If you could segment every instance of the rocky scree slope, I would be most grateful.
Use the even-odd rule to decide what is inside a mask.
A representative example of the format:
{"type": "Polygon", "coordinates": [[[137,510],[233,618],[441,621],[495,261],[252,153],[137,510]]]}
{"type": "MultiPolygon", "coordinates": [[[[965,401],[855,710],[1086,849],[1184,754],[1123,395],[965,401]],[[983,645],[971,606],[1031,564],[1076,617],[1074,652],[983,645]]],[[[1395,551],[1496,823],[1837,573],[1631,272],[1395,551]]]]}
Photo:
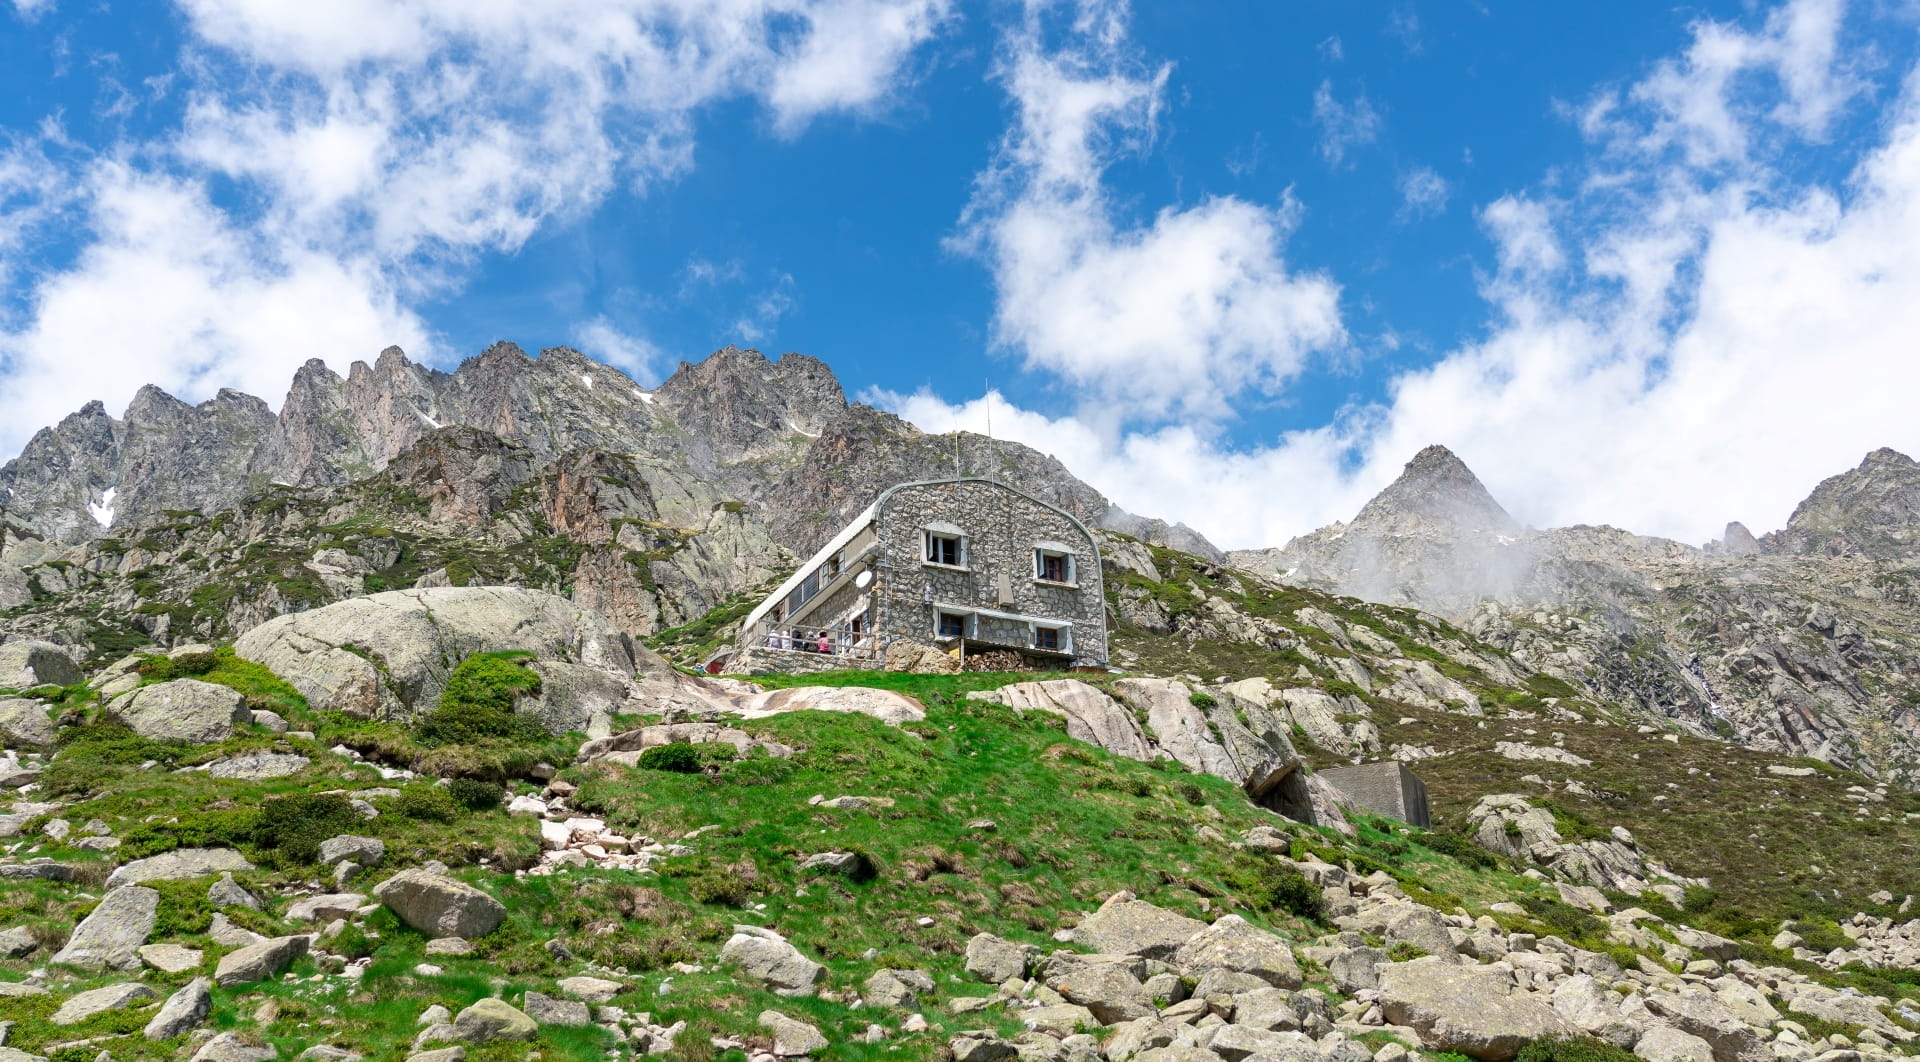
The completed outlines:
{"type": "Polygon", "coordinates": [[[1757,539],[1736,523],[1721,541],[1697,547],[1608,528],[1583,526],[1540,531],[1518,528],[1458,459],[1436,446],[1417,455],[1400,478],[1349,522],[1302,536],[1281,549],[1237,552],[1233,563],[1266,577],[1439,614],[1529,666],[1655,723],[1728,738],[1749,747],[1812,756],[1911,787],[1920,780],[1920,554],[1914,546],[1920,500],[1920,465],[1890,450],[1876,451],[1855,469],[1822,483],[1781,530],[1757,539]]]}
{"type": "MultiPolygon", "coordinates": [[[[1140,545],[1134,588],[1166,613],[1165,631],[1128,628],[1135,653],[1172,652],[1185,622],[1224,623],[1220,602],[1287,648],[1236,648],[1265,664],[1209,678],[833,674],[795,679],[913,701],[907,715],[820,711],[781,688],[754,695],[636,661],[609,739],[505,728],[422,750],[456,720],[470,729],[543,715],[547,663],[603,650],[534,618],[566,603],[530,594],[507,609],[458,600],[499,590],[421,590],[289,617],[241,639],[251,649],[332,611],[360,628],[408,625],[412,599],[464,630],[463,607],[497,615],[490,630],[529,632],[517,655],[487,643],[456,662],[434,708],[404,728],[310,702],[299,685],[324,662],[288,660],[284,677],[228,648],[140,656],[29,697],[52,736],[8,739],[0,862],[0,982],[11,1059],[524,1058],[861,1058],[1394,1062],[1411,1058],[1647,1059],[1854,1060],[1902,1056],[1917,1039],[1911,828],[1861,840],[1861,830],[1920,810],[1841,772],[1733,749],[1712,741],[1609,724],[1582,698],[1504,684],[1513,662],[1425,616],[1257,582],[1201,559],[1140,545]],[[1847,870],[1801,880],[1828,903],[1784,928],[1761,916],[1770,868],[1717,864],[1698,849],[1666,851],[1661,792],[1598,794],[1599,775],[1635,762],[1671,785],[1698,778],[1656,752],[1707,764],[1725,786],[1748,764],[1791,792],[1774,813],[1847,870]],[[1288,821],[1256,802],[1293,740],[1312,762],[1338,762],[1313,735],[1335,742],[1424,741],[1447,831],[1430,833],[1353,815],[1349,835],[1288,821]],[[246,714],[195,740],[155,740],[113,722],[120,699],[189,682],[230,693],[246,714]],[[1465,807],[1443,788],[1484,773],[1484,756],[1539,777],[1465,807]],[[1457,647],[1467,664],[1411,641],[1411,631],[1457,647]],[[1879,796],[1854,816],[1851,785],[1879,796]],[[1165,580],[1192,575],[1182,600],[1165,580]]],[[[396,680],[439,664],[431,655],[387,662],[396,680]]]]}

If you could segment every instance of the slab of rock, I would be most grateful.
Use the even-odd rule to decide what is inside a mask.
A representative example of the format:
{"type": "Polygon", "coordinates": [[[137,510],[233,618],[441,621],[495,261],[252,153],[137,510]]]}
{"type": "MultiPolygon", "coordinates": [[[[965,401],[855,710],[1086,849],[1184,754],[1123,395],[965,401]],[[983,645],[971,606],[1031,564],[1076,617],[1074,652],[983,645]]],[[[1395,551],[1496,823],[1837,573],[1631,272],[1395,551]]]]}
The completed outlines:
{"type": "Polygon", "coordinates": [[[525,992],[522,1011],[538,1025],[585,1026],[592,1023],[591,1011],[586,1003],[555,998],[535,991],[525,992]]]}
{"type": "Polygon", "coordinates": [[[337,893],[312,896],[297,901],[288,908],[286,916],[289,920],[319,922],[325,924],[341,918],[350,918],[368,899],[363,893],[337,893]]]}
{"type": "Polygon", "coordinates": [[[270,1062],[278,1056],[273,1047],[254,1045],[244,1040],[234,1033],[220,1033],[205,1043],[192,1057],[190,1062],[270,1062]]]}
{"type": "Polygon", "coordinates": [[[40,701],[18,698],[0,698],[0,744],[36,746],[51,746],[58,737],[58,729],[46,711],[46,705],[40,701]]]}
{"type": "Polygon", "coordinates": [[[30,930],[23,926],[16,926],[0,932],[0,958],[10,959],[23,957],[38,949],[39,943],[30,930]]]}
{"type": "Polygon", "coordinates": [[[1652,1026],[1640,1036],[1632,1049],[1635,1055],[1650,1062],[1713,1062],[1713,1053],[1709,1044],[1700,1038],[1668,1026],[1652,1026]]]}
{"type": "Polygon", "coordinates": [[[738,699],[736,711],[745,719],[756,719],[798,710],[807,710],[867,715],[893,726],[925,720],[925,709],[917,700],[889,691],[857,686],[835,687],[803,686],[770,691],[738,699]]]}
{"type": "Polygon", "coordinates": [[[1298,989],[1303,983],[1300,969],[1287,942],[1273,934],[1255,927],[1239,916],[1229,914],[1220,918],[1182,944],[1173,957],[1174,964],[1195,975],[1214,969],[1223,969],[1252,975],[1277,988],[1298,989]]]}
{"type": "Polygon", "coordinates": [[[308,757],[298,754],[261,751],[232,757],[215,762],[208,769],[209,776],[219,779],[257,781],[291,776],[306,767],[310,761],[308,757]]]}
{"type": "MultiPolygon", "coordinates": [[[[436,587],[376,593],[269,620],[240,636],[235,652],[270,668],[299,690],[316,710],[341,710],[358,717],[409,719],[436,706],[453,667],[476,651],[530,650],[539,659],[580,665],[622,676],[634,675],[636,655],[644,655],[614,623],[561,597],[534,590],[508,587],[436,587]]],[[[577,705],[554,704],[550,710],[563,716],[580,715],[577,705]]]]}
{"type": "Polygon", "coordinates": [[[921,994],[931,993],[935,986],[933,979],[924,971],[883,969],[868,978],[863,985],[862,997],[868,1004],[901,1009],[919,1009],[921,994]]]}
{"type": "Polygon", "coordinates": [[[1064,679],[1012,684],[995,690],[970,693],[968,697],[1001,704],[1019,711],[1036,710],[1065,717],[1068,735],[1126,758],[1145,762],[1154,756],[1154,748],[1145,735],[1133,713],[1097,688],[1079,680],[1064,679]]]}
{"type": "Polygon", "coordinates": [[[137,950],[154,930],[160,896],[157,891],[139,886],[114,888],[73,931],[65,947],[53,957],[54,962],[86,968],[136,969],[140,966],[137,950]]]}
{"type": "Polygon", "coordinates": [[[463,1047],[452,1047],[416,1052],[407,1056],[406,1062],[464,1062],[467,1055],[463,1047]]]}
{"type": "Polygon", "coordinates": [[[1155,1015],[1152,998],[1137,975],[1142,970],[1135,956],[1086,955],[1058,952],[1049,958],[1042,971],[1045,985],[1071,1003],[1085,1007],[1106,1025],[1155,1015]]]}
{"type": "Polygon", "coordinates": [[[626,990],[626,986],[618,982],[587,976],[574,976],[559,980],[556,985],[561,991],[589,1003],[605,1003],[626,990]]]}
{"type": "Polygon", "coordinates": [[[68,686],[84,681],[84,674],[71,656],[55,644],[36,640],[16,640],[0,644],[0,688],[27,690],[46,685],[68,686]]]}
{"type": "Polygon", "coordinates": [[[773,1010],[767,1010],[758,1015],[758,1024],[772,1033],[774,1039],[773,1054],[789,1058],[804,1056],[826,1049],[830,1043],[816,1027],[773,1010]]]}
{"type": "Polygon", "coordinates": [[[107,879],[107,886],[135,885],[150,881],[184,880],[224,873],[253,871],[255,867],[237,850],[224,848],[190,848],[178,849],[147,858],[134,860],[117,868],[107,879]]]}
{"type": "Polygon", "coordinates": [[[215,943],[227,948],[241,948],[267,939],[259,934],[234,924],[222,912],[214,912],[206,936],[215,943]]]}
{"type": "Polygon", "coordinates": [[[221,987],[256,982],[277,976],[308,950],[312,939],[306,935],[293,935],[266,939],[222,956],[216,968],[214,981],[221,987]]]}
{"type": "Polygon", "coordinates": [[[73,877],[73,869],[70,865],[56,862],[50,859],[40,858],[25,863],[0,865],[0,880],[34,880],[71,881],[73,877]]]}
{"type": "Polygon", "coordinates": [[[251,716],[243,695],[231,688],[193,679],[179,679],[140,688],[116,698],[108,704],[106,711],[142,736],[152,739],[182,741],[198,745],[218,742],[233,736],[237,727],[247,723],[251,716]]]}
{"type": "Polygon", "coordinates": [[[158,994],[150,987],[137,983],[120,983],[106,986],[77,994],[65,1000],[50,1019],[53,1024],[64,1026],[76,1024],[103,1012],[124,1008],[136,1003],[157,998],[158,994]]]}
{"type": "Polygon", "coordinates": [[[1207,928],[1205,923],[1136,899],[1131,893],[1121,892],[1108,899],[1099,909],[1086,917],[1074,931],[1074,941],[1097,952],[1138,955],[1146,958],[1170,960],[1188,940],[1207,928]]]}
{"type": "Polygon", "coordinates": [[[203,961],[204,955],[202,951],[168,943],[147,944],[136,950],[144,964],[165,973],[179,973],[199,967],[203,961]]]}
{"type": "Polygon", "coordinates": [[[1566,1035],[1572,1030],[1549,1006],[1535,998],[1517,994],[1511,978],[1491,969],[1454,965],[1433,958],[1406,963],[1389,963],[1379,968],[1380,1003],[1386,1022],[1409,1027],[1419,1032],[1423,1045],[1433,1050],[1457,1052],[1485,1062],[1509,1062],[1527,1042],[1544,1037],[1566,1035]]]}
{"type": "Polygon", "coordinates": [[[1388,923],[1384,934],[1389,945],[1408,944],[1426,954],[1451,962],[1461,961],[1446,924],[1437,912],[1428,907],[1414,906],[1388,923]]]}
{"type": "Polygon", "coordinates": [[[262,909],[260,901],[235,881],[230,872],[222,872],[220,879],[209,888],[208,897],[210,904],[216,908],[238,906],[256,910],[262,909]]]}
{"type": "Polygon", "coordinates": [[[1644,998],[1647,1010],[1663,1019],[1674,1028],[1699,1038],[1709,1045],[1715,1062],[1770,1062],[1771,1053],[1755,1031],[1712,995],[1700,993],[1651,992],[1644,998]]]}
{"type": "Polygon", "coordinates": [[[808,958],[778,933],[762,927],[736,924],[732,935],[723,947],[720,955],[721,961],[738,967],[742,976],[784,993],[811,993],[825,973],[824,967],[808,958]]]}
{"type": "Polygon", "coordinates": [[[486,936],[504,920],[506,911],[499,901],[471,885],[420,869],[407,869],[374,887],[374,894],[408,924],[431,937],[459,936],[470,940],[486,936]]]}
{"type": "Polygon", "coordinates": [[[528,1015],[497,998],[481,999],[460,1012],[452,1023],[455,1036],[469,1043],[481,1044],[499,1041],[532,1041],[538,1037],[538,1026],[528,1015]]]}
{"type": "Polygon", "coordinates": [[[981,933],[972,938],[967,945],[965,955],[965,970],[971,977],[990,983],[999,984],[1025,975],[1031,949],[986,933],[981,933]]]}
{"type": "Polygon", "coordinates": [[[323,865],[330,865],[346,860],[351,860],[363,867],[374,867],[383,860],[385,851],[384,842],[377,838],[348,835],[340,835],[323,841],[319,849],[319,862],[323,865]]]}
{"type": "Polygon", "coordinates": [[[169,997],[152,1020],[145,1026],[144,1035],[149,1040],[164,1040],[180,1035],[203,1024],[211,1009],[211,981],[204,977],[198,977],[169,997]]]}

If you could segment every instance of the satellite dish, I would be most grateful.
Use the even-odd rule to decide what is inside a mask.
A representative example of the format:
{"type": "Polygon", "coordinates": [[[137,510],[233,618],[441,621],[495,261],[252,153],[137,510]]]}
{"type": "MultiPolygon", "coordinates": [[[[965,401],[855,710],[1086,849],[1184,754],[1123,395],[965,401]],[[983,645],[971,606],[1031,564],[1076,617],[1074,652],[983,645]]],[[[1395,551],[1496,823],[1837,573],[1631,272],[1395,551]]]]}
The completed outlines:
{"type": "Polygon", "coordinates": [[[871,583],[873,578],[871,570],[862,570],[855,578],[854,582],[857,588],[865,590],[871,583]]]}

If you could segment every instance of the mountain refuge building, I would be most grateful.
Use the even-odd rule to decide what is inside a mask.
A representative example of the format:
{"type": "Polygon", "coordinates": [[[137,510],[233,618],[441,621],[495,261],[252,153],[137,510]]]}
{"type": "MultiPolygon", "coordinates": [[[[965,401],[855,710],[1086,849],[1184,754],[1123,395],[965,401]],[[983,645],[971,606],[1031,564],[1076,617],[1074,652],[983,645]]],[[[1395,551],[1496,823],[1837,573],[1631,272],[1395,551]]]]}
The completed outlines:
{"type": "Polygon", "coordinates": [[[961,658],[988,651],[1013,652],[1033,667],[1105,666],[1108,654],[1100,553],[1092,533],[1070,513],[997,481],[975,477],[900,483],[888,489],[751,612],[743,623],[739,647],[764,661],[769,655],[816,654],[813,660],[788,659],[794,667],[879,667],[891,646],[904,642],[933,646],[961,658]]]}

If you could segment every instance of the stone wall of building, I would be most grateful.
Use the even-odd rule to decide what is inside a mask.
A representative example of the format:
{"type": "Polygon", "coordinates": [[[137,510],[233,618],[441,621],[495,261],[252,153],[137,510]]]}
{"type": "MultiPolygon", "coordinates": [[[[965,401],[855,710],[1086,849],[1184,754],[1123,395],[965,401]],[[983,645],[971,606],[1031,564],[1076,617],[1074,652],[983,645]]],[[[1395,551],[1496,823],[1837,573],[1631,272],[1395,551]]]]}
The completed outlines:
{"type": "MultiPolygon", "coordinates": [[[[935,610],[925,602],[929,595],[939,604],[1060,621],[1072,628],[1072,656],[1077,663],[1104,663],[1108,657],[1099,553],[1093,538],[1070,517],[1000,484],[981,479],[906,486],[892,493],[876,515],[881,545],[879,579],[875,587],[875,619],[883,642],[898,638],[927,641],[935,637],[935,610]],[[958,526],[966,538],[965,571],[925,563],[925,528],[936,523],[958,526]],[[1059,586],[1034,579],[1034,550],[1040,543],[1067,545],[1074,559],[1075,586],[1059,586]],[[1000,601],[999,577],[1006,574],[1012,601],[1000,601]]],[[[1030,646],[1027,624],[981,615],[969,641],[1025,648],[1030,646]]]]}
{"type": "Polygon", "coordinates": [[[1353,803],[1377,814],[1423,828],[1431,827],[1431,816],[1425,784],[1399,761],[1383,761],[1371,764],[1325,769],[1318,772],[1321,778],[1330,783],[1353,803]]]}

